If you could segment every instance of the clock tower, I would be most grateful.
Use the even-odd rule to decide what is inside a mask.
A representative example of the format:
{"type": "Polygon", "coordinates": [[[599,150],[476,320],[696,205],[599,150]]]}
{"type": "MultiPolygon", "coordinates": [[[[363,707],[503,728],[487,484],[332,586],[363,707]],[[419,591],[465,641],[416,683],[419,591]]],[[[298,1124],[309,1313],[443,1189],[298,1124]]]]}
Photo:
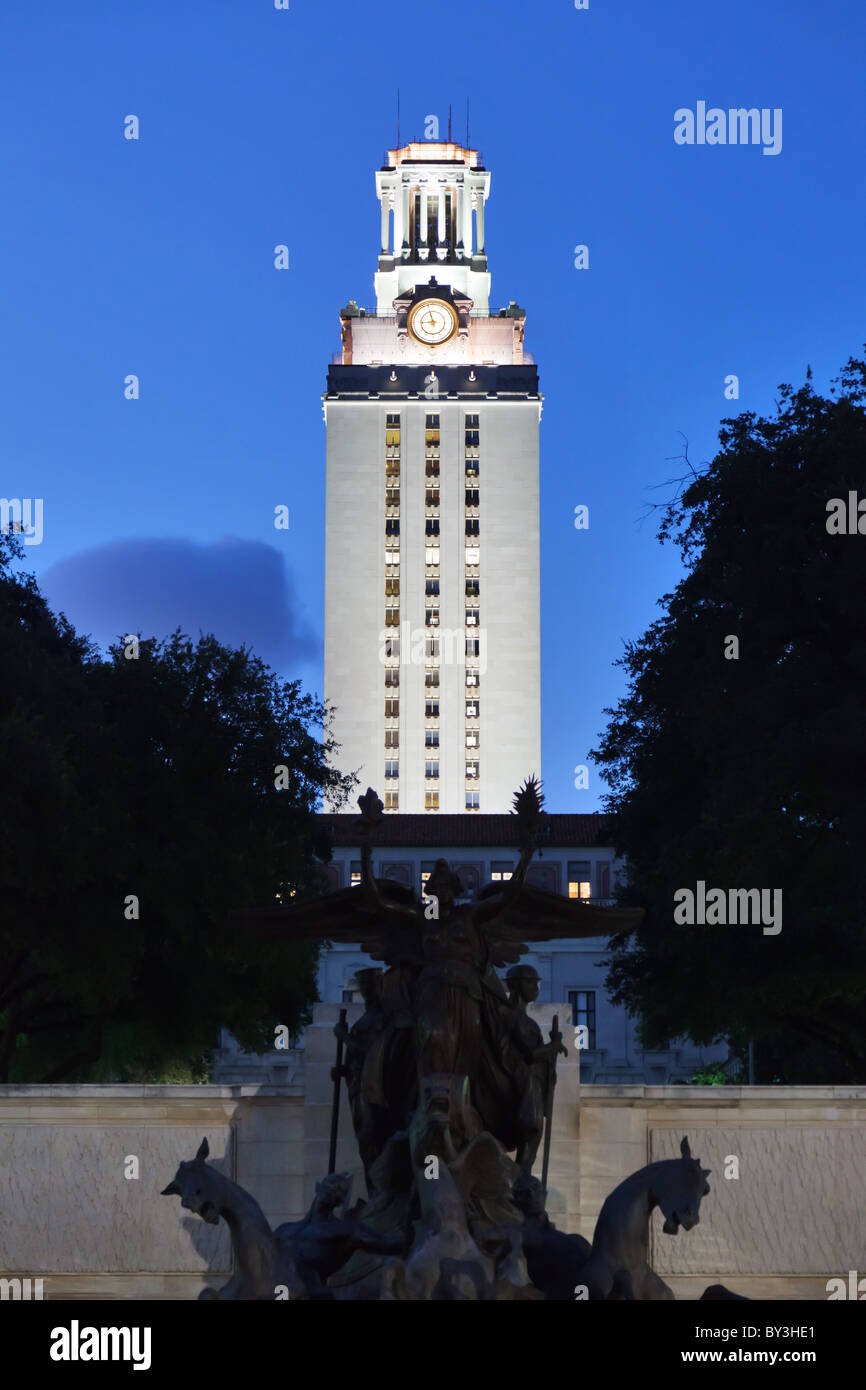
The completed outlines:
{"type": "Polygon", "coordinates": [[[340,312],[342,348],[329,370],[324,412],[327,429],[325,698],[335,709],[336,763],[379,791],[390,813],[509,812],[514,790],[529,773],[540,773],[538,461],[541,406],[536,366],[524,349],[525,312],[512,300],[505,309],[490,309],[484,213],[491,181],[477,151],[449,143],[424,142],[389,151],[375,179],[382,220],[374,309],[351,302],[340,312]]]}

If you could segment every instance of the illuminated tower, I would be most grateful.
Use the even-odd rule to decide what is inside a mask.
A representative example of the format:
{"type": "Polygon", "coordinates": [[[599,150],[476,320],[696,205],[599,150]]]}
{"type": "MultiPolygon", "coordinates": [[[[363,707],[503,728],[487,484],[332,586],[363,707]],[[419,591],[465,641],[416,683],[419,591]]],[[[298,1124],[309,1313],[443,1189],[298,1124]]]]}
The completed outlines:
{"type": "Polygon", "coordinates": [[[327,431],[325,698],[336,707],[337,764],[379,790],[389,812],[507,812],[515,789],[529,773],[540,772],[539,618],[539,428],[541,405],[536,367],[523,348],[525,313],[512,301],[506,309],[490,310],[484,211],[491,181],[476,152],[451,143],[420,143],[390,151],[375,179],[382,224],[374,309],[359,308],[353,300],[340,313],[342,350],[329,370],[324,409],[327,431]]]}

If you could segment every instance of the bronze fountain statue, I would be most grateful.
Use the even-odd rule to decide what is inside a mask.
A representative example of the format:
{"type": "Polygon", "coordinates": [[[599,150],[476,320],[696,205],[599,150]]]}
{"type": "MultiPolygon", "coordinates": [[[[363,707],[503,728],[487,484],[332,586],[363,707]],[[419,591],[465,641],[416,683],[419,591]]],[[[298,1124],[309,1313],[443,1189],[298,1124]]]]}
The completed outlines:
{"type": "MultiPolygon", "coordinates": [[[[557,1231],[544,1212],[551,1109],[557,1055],[565,1051],[555,1022],[548,1042],[525,1010],[538,994],[537,972],[518,961],[532,942],[628,933],[642,920],[642,910],[604,908],[544,891],[525,882],[543,816],[540,783],[530,778],[513,798],[521,853],[512,879],[488,885],[472,898],[444,859],[437,861],[423,895],[372,874],[372,838],[384,819],[382,803],[371,788],[360,798],[361,884],[305,903],[247,912],[243,922],[258,935],[354,942],[385,967],[360,972],[366,1012],[349,1030],[342,1021],[335,1030],[346,1060],[335,1070],[335,1086],[345,1079],[369,1196],[338,1218],[334,1209],[349,1200],[345,1175],[329,1175],[304,1221],[271,1231],[256,1203],[233,1183],[221,1203],[190,1194],[190,1169],[204,1163],[201,1151],[167,1189],[208,1220],[227,1219],[232,1231],[237,1273],[216,1298],[271,1297],[382,1300],[655,1299],[673,1296],[647,1264],[647,1231],[652,1204],[662,1205],[669,1234],[696,1223],[706,1175],[683,1142],[683,1158],[649,1166],[625,1181],[605,1202],[593,1243],[557,1231]],[[541,1184],[530,1175],[545,1132],[545,1161],[541,1184]],[[508,993],[496,971],[507,966],[508,993]]],[[[204,1189],[196,1168],[193,1192],[204,1189]]]]}

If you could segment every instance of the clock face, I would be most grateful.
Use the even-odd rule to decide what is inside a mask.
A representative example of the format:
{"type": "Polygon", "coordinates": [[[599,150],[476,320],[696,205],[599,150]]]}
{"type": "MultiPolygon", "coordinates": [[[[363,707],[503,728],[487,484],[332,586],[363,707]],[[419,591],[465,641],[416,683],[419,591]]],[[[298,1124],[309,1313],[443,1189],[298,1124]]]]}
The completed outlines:
{"type": "Polygon", "coordinates": [[[444,343],[453,336],[458,326],[456,313],[446,302],[434,299],[426,299],[417,304],[410,313],[408,324],[409,330],[418,341],[427,345],[434,346],[444,343]]]}

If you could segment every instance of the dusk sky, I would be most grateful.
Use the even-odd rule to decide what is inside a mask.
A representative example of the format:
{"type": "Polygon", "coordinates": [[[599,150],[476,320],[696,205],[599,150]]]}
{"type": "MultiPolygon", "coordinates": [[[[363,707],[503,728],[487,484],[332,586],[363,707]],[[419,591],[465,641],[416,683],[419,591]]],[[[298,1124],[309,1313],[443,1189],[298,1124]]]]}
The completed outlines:
{"type": "Polygon", "coordinates": [[[339,337],[338,309],[351,298],[371,306],[380,228],[373,173],[395,141],[398,86],[402,142],[422,138],[429,115],[463,141],[470,97],[470,140],[493,175],[486,219],[493,306],[515,299],[527,312],[526,345],[537,361],[541,380],[542,773],[551,811],[594,811],[605,789],[593,767],[588,791],[572,786],[625,683],[615,659],[650,623],[681,572],[675,549],[658,545],[650,504],[669,498],[686,437],[694,466],[714,456],[720,419],[743,411],[772,412],[779,382],[801,383],[810,364],[818,391],[864,343],[866,11],[862,0],[731,0],[725,4],[593,0],[581,11],[571,1],[419,4],[292,0],[286,12],[269,0],[150,0],[143,5],[5,0],[0,26],[3,309],[0,342],[0,495],[44,499],[44,538],[26,554],[52,604],[103,643],[124,632],[214,631],[222,640],[248,643],[280,672],[322,693],[325,436],[320,396],[339,337]],[[698,106],[782,111],[781,146],[675,143],[675,111],[698,106]],[[274,269],[274,246],[289,246],[290,269],[274,269]],[[274,507],[289,507],[289,530],[274,530],[274,507]],[[576,505],[589,506],[589,530],[574,529],[576,505]],[[140,139],[123,138],[128,115],[139,117],[140,139]],[[129,374],[140,378],[140,399],[124,399],[129,374]],[[574,268],[576,245],[589,247],[589,268],[574,268]],[[739,400],[724,399],[729,375],[739,377],[739,400]]]}

